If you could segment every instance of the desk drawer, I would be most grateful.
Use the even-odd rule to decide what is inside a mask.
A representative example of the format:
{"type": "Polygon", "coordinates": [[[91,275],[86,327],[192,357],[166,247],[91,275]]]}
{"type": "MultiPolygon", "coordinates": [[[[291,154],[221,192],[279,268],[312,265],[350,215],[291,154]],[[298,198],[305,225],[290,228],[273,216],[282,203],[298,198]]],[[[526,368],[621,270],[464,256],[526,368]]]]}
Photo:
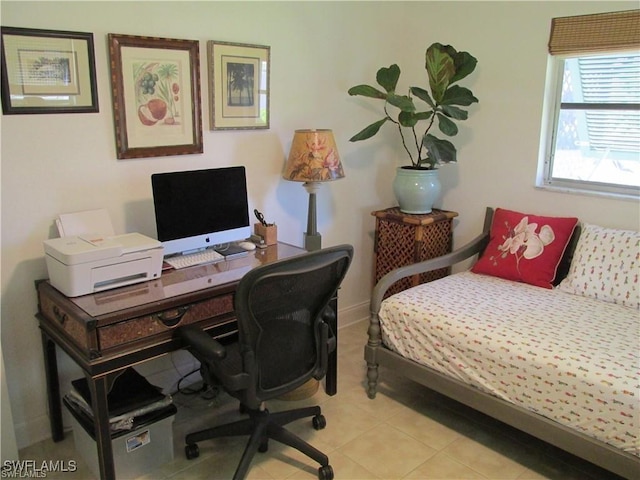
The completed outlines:
{"type": "Polygon", "coordinates": [[[222,319],[231,317],[233,313],[233,294],[230,293],[200,302],[136,318],[130,319],[98,329],[98,339],[101,352],[143,339],[147,340],[155,336],[164,337],[172,335],[172,330],[180,326],[218,317],[222,319]]]}
{"type": "Polygon", "coordinates": [[[69,302],[65,302],[63,297],[56,290],[43,283],[43,288],[38,290],[39,305],[40,313],[47,318],[49,326],[60,332],[71,340],[84,352],[92,352],[97,350],[96,340],[93,331],[95,327],[96,320],[86,315],[80,310],[76,308],[69,302]]]}

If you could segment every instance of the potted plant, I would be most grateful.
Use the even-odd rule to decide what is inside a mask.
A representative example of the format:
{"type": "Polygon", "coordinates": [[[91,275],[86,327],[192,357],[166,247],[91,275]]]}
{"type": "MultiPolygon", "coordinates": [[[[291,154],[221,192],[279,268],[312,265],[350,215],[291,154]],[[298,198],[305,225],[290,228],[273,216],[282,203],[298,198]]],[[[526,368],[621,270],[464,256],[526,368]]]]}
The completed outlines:
{"type": "Polygon", "coordinates": [[[368,139],[376,135],[382,126],[389,122],[395,125],[400,135],[403,146],[411,162],[410,166],[399,167],[394,185],[394,192],[398,198],[403,184],[407,183],[422,197],[434,197],[424,199],[427,203],[431,200],[431,205],[420,206],[421,200],[408,206],[399,198],[401,210],[408,213],[427,213],[431,211],[431,206],[439,194],[439,182],[436,169],[439,164],[455,162],[457,153],[454,145],[449,141],[435,136],[431,131],[436,121],[442,134],[451,137],[458,133],[458,128],[455,122],[468,119],[468,112],[461,107],[467,107],[479,101],[469,89],[454,84],[476,70],[477,59],[467,52],[458,52],[452,46],[434,43],[426,49],[425,66],[428,76],[428,90],[418,87],[410,87],[407,95],[401,95],[395,92],[400,75],[400,68],[396,64],[378,69],[376,77],[377,82],[384,90],[368,85],[357,85],[348,90],[348,94],[384,100],[384,117],[368,126],[352,137],[350,141],[354,142],[368,139]],[[416,187],[413,178],[407,181],[407,177],[413,177],[414,173],[427,178],[427,183],[435,184],[436,194],[425,195],[426,187],[416,187]],[[414,101],[414,97],[425,103],[427,108],[419,112],[414,101]],[[422,125],[426,125],[423,131],[418,127],[422,125]]]}

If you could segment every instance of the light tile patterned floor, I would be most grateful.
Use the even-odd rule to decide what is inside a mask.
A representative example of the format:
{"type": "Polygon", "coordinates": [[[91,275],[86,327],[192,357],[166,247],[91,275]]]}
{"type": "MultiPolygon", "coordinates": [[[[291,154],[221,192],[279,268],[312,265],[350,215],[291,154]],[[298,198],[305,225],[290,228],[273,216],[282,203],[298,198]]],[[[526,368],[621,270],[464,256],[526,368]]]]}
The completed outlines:
{"type": "MultiPolygon", "coordinates": [[[[327,454],[337,479],[508,479],[531,480],[539,479],[588,480],[618,478],[605,471],[462,406],[387,370],[381,370],[382,383],[375,401],[368,399],[364,389],[366,367],[363,358],[367,324],[363,322],[339,330],[339,379],[337,396],[329,397],[321,389],[313,398],[297,402],[272,401],[268,407],[273,411],[309,404],[321,404],[328,426],[319,432],[312,429],[310,420],[301,420],[289,425],[290,429],[327,454]]],[[[138,480],[161,480],[231,479],[244,447],[245,438],[233,438],[199,443],[201,457],[186,461],[183,448],[184,434],[228,419],[237,413],[237,403],[224,395],[211,401],[192,396],[176,395],[174,399],[179,408],[174,425],[174,460],[149,472],[138,480]]],[[[271,442],[268,453],[256,455],[248,479],[317,479],[317,465],[293,449],[271,442]]],[[[21,450],[21,459],[36,460],[77,460],[77,471],[57,474],[49,472],[46,479],[93,479],[88,468],[74,449],[73,436],[68,433],[64,441],[56,444],[45,441],[21,450]]]]}

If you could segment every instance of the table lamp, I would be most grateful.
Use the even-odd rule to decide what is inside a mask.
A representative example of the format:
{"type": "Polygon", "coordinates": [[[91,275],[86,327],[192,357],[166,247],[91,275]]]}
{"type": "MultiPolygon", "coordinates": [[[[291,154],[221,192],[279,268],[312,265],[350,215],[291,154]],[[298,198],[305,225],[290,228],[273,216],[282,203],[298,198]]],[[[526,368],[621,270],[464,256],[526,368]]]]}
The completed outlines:
{"type": "Polygon", "coordinates": [[[296,130],[294,136],[287,163],[283,174],[283,178],[290,181],[304,182],[303,185],[309,194],[307,229],[304,236],[304,248],[309,251],[321,249],[321,236],[317,229],[316,204],[316,193],[321,183],[340,179],[345,176],[333,135],[332,130],[322,129],[316,130],[296,130]]]}

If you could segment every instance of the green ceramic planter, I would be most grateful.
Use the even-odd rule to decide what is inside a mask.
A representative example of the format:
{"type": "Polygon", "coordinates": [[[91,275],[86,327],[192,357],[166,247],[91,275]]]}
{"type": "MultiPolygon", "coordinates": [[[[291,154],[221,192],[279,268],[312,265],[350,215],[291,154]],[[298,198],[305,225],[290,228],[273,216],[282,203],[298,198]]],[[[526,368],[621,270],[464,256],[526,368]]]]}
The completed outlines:
{"type": "Polygon", "coordinates": [[[438,199],[441,192],[441,187],[438,170],[415,169],[404,167],[397,167],[396,176],[393,182],[393,190],[402,212],[412,214],[420,214],[431,213],[434,202],[438,199]]]}

